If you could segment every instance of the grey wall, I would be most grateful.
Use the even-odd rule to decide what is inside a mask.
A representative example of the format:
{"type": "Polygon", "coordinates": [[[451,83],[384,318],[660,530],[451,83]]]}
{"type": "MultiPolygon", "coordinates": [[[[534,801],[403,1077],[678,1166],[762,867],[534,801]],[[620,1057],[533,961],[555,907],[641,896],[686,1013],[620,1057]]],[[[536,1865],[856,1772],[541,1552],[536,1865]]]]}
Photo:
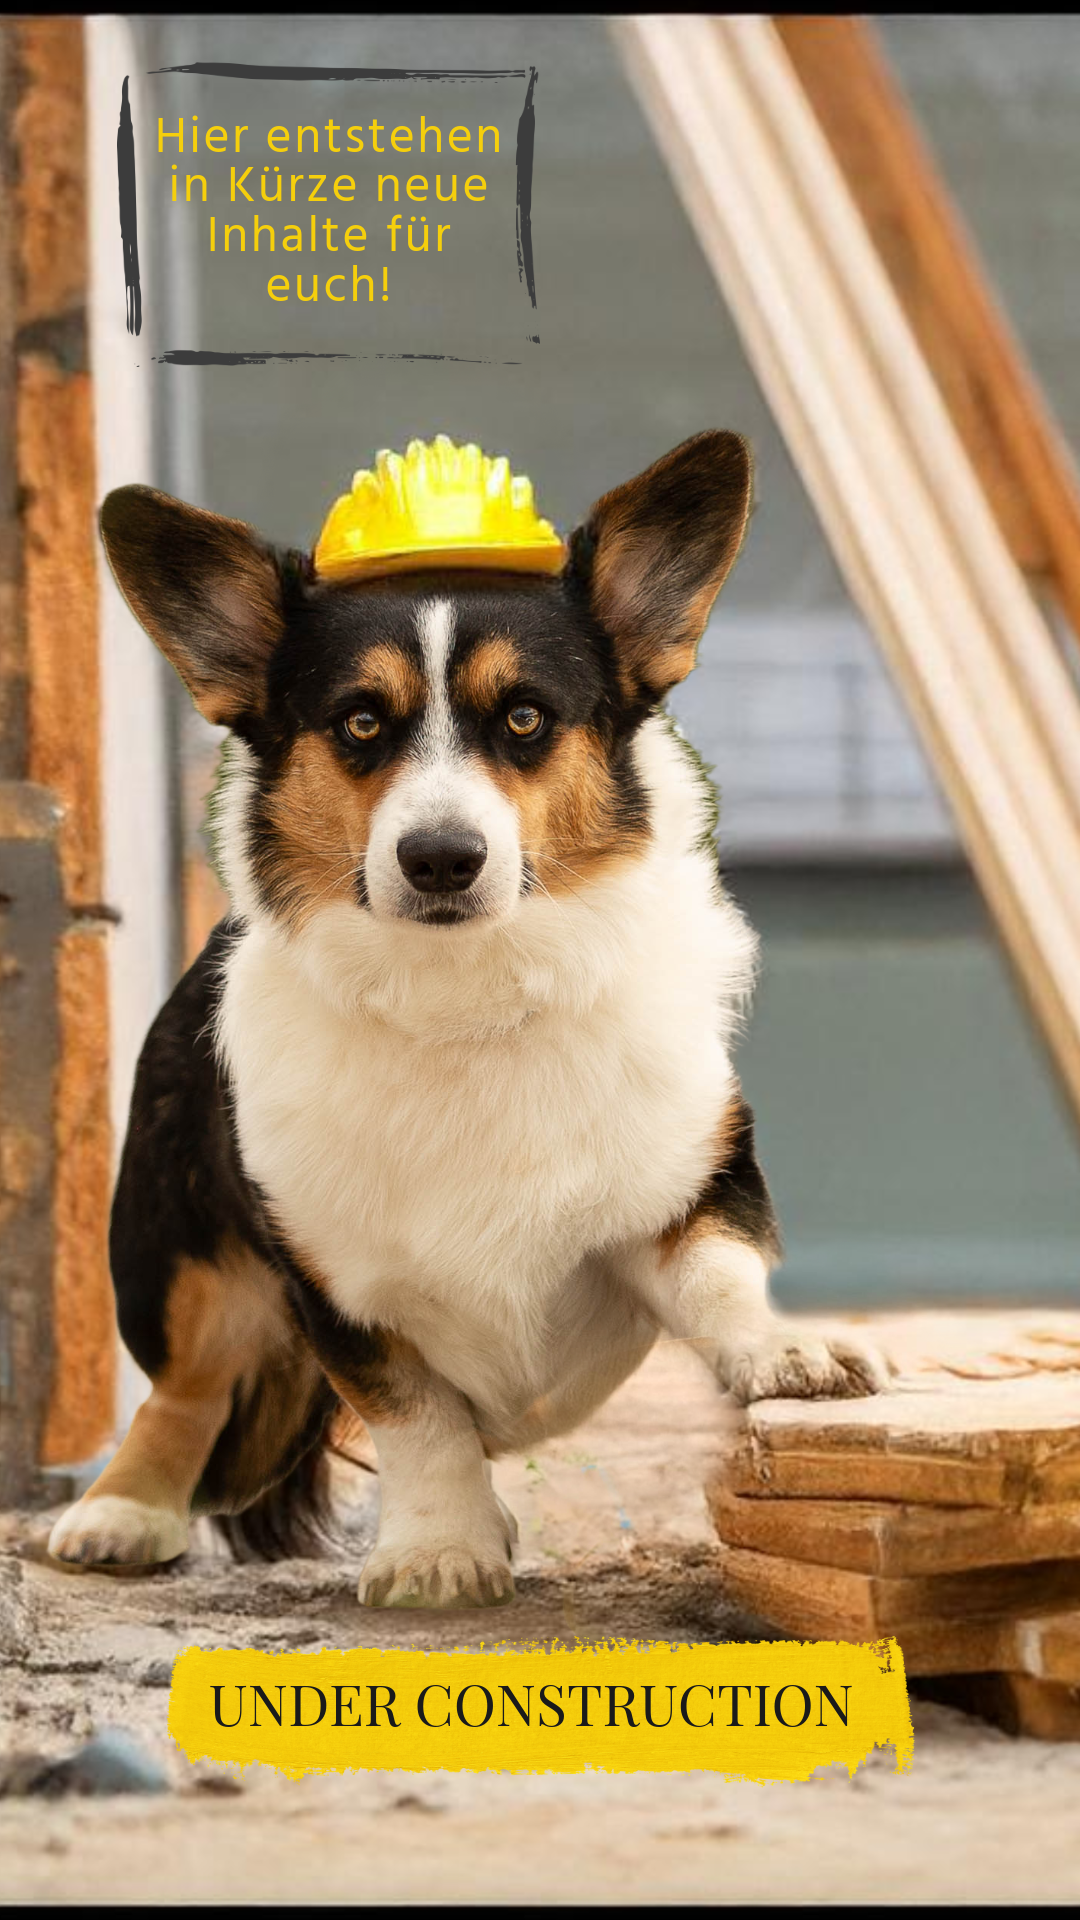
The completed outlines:
{"type": "Polygon", "coordinates": [[[816,867],[737,869],[728,881],[763,938],[760,986],[739,1062],[748,1098],[756,1111],[762,1158],[780,1205],[790,1255],[777,1284],[783,1298],[864,1304],[880,1297],[941,1302],[955,1297],[1076,1299],[1080,1246],[1080,1187],[1076,1135],[1032,1030],[1022,1013],[978,895],[966,875],[949,870],[816,867]]]}

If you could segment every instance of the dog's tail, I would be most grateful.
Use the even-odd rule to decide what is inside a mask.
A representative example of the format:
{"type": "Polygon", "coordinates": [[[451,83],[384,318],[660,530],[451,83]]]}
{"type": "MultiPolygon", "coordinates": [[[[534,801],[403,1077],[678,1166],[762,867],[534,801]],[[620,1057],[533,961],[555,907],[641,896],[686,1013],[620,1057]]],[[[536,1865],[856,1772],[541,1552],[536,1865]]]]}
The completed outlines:
{"type": "Polygon", "coordinates": [[[237,1558],[246,1561],[318,1556],[326,1551],[333,1534],[330,1479],[331,1427],[339,1406],[338,1397],[311,1357],[297,1347],[264,1361],[257,1372],[235,1390],[231,1414],[214,1447],[194,1497],[193,1510],[209,1514],[237,1558]]]}
{"type": "Polygon", "coordinates": [[[241,1562],[320,1557],[326,1550],[332,1533],[329,1458],[320,1441],[299,1458],[283,1479],[263,1491],[250,1506],[238,1513],[214,1515],[214,1525],[229,1545],[235,1559],[241,1562]]]}

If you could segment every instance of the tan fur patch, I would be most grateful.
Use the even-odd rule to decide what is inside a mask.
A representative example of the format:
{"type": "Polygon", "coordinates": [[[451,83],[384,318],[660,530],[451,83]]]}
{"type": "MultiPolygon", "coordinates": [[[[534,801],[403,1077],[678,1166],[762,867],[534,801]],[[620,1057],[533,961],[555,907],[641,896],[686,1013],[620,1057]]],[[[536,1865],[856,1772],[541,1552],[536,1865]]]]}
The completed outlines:
{"type": "Polygon", "coordinates": [[[271,557],[251,527],[195,508],[148,489],[123,488],[108,496],[102,511],[102,536],[115,577],[133,612],[180,675],[201,713],[212,723],[231,724],[246,710],[261,711],[265,700],[265,670],[284,629],[279,575],[271,557]],[[201,576],[202,593],[186,614],[181,612],[154,556],[163,518],[182,536],[181,549],[201,576]]]}
{"type": "Polygon", "coordinates": [[[351,1406],[341,1399],[339,1393],[339,1403],[328,1430],[327,1443],[330,1450],[351,1463],[368,1471],[377,1472],[377,1458],[373,1442],[364,1422],[351,1406]]]}
{"type": "Polygon", "coordinates": [[[622,692],[628,700],[637,697],[642,687],[660,695],[687,677],[695,665],[698,646],[720,586],[735,557],[738,542],[709,579],[679,607],[678,618],[658,622],[652,600],[653,585],[664,563],[666,543],[660,534],[636,532],[624,537],[618,528],[597,554],[595,578],[595,603],[602,622],[620,643],[616,650],[616,668],[622,692]]]}
{"type": "Polygon", "coordinates": [[[339,1397],[363,1422],[381,1426],[404,1424],[415,1418],[428,1396],[425,1385],[430,1378],[429,1368],[416,1348],[404,1338],[391,1332],[380,1332],[380,1339],[385,1351],[380,1359],[364,1363],[353,1376],[327,1370],[327,1377],[339,1397]]]}
{"type": "Polygon", "coordinates": [[[748,446],[738,434],[709,432],[681,445],[634,479],[604,495],[593,508],[589,525],[597,544],[593,580],[593,603],[599,618],[616,643],[617,670],[624,696],[661,695],[691,671],[710,609],[737,556],[748,520],[752,487],[752,465],[748,446]]]}
{"type": "Polygon", "coordinates": [[[358,662],[358,676],[364,690],[376,695],[395,719],[404,720],[424,702],[427,690],[425,678],[410,657],[398,648],[387,644],[379,644],[367,650],[358,662]]]}
{"type": "Polygon", "coordinates": [[[480,643],[453,675],[452,698],[484,712],[493,712],[500,703],[523,679],[523,663],[518,649],[509,637],[495,636],[480,643]]]}
{"type": "MultiPolygon", "coordinates": [[[[659,533],[636,530],[629,514],[630,528],[624,531],[621,515],[611,514],[611,525],[597,552],[594,576],[594,603],[601,622],[621,643],[616,649],[616,669],[623,698],[637,699],[643,678],[654,665],[654,655],[660,651],[655,642],[649,588],[665,557],[665,541],[659,533]]],[[[681,679],[692,669],[697,640],[689,645],[689,659],[681,679]]],[[[684,641],[670,651],[686,652],[684,641]]],[[[634,482],[624,490],[629,493],[634,482]]]]}
{"type": "Polygon", "coordinates": [[[573,891],[581,879],[593,876],[601,865],[637,854],[647,839],[647,827],[629,828],[619,817],[618,794],[601,741],[587,728],[567,729],[541,764],[529,771],[503,766],[490,768],[492,778],[518,812],[522,849],[545,889],[552,894],[573,891]]]}
{"type": "MultiPolygon", "coordinates": [[[[282,1304],[280,1281],[251,1251],[236,1244],[214,1264],[183,1259],[170,1287],[165,1321],[168,1358],[117,1453],[86,1496],[121,1496],[186,1515],[195,1489],[218,1436],[230,1416],[234,1389],[242,1388],[268,1359],[286,1354],[292,1337],[282,1304]]],[[[282,1428],[279,1417],[264,1437],[268,1462],[281,1450],[282,1428]]],[[[295,1383],[305,1405],[311,1370],[295,1383]]],[[[251,1444],[259,1451],[258,1435],[251,1444]]]]}
{"type": "Polygon", "coordinates": [[[285,772],[268,797],[266,811],[277,838],[273,854],[260,878],[271,889],[276,908],[296,926],[318,905],[337,898],[355,903],[356,872],[367,848],[372,815],[398,770],[392,765],[357,778],[348,773],[325,736],[305,732],[296,739],[285,772]]]}
{"type": "MultiPolygon", "coordinates": [[[[716,1216],[695,1205],[690,1211],[671,1224],[658,1238],[656,1244],[661,1265],[665,1265],[694,1241],[716,1231],[716,1216]]],[[[714,1133],[712,1171],[721,1172],[729,1159],[744,1111],[742,1089],[736,1089],[721,1114],[714,1133]]]]}

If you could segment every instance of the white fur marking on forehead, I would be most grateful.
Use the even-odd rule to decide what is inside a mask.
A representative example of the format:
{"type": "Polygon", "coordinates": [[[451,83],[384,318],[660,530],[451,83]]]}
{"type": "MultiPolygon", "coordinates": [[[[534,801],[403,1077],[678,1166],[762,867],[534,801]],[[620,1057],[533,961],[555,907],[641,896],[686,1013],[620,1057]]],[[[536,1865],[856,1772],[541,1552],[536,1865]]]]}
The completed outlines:
{"type": "Polygon", "coordinates": [[[448,667],[455,636],[452,602],[444,598],[426,601],[418,611],[417,621],[418,633],[429,690],[429,696],[420,733],[421,751],[426,759],[444,758],[453,753],[453,725],[448,686],[448,667]]]}

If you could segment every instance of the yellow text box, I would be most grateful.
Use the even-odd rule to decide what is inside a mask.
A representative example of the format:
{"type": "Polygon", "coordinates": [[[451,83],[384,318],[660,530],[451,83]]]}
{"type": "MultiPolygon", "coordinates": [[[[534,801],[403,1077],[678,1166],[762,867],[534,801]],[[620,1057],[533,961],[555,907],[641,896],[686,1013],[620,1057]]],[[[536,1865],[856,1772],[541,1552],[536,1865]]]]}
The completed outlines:
{"type": "Polygon", "coordinates": [[[309,1772],[381,1769],[576,1773],[588,1768],[615,1772],[707,1770],[754,1781],[807,1779],[818,1766],[841,1762],[852,1773],[876,1746],[894,1745],[898,1772],[911,1764],[913,1739],[902,1654],[893,1640],[866,1645],[831,1642],[674,1645],[639,1641],[431,1652],[374,1648],[311,1653],[189,1648],[176,1658],[170,1699],[169,1732],[190,1760],[269,1764],[295,1779],[309,1772]]]}

